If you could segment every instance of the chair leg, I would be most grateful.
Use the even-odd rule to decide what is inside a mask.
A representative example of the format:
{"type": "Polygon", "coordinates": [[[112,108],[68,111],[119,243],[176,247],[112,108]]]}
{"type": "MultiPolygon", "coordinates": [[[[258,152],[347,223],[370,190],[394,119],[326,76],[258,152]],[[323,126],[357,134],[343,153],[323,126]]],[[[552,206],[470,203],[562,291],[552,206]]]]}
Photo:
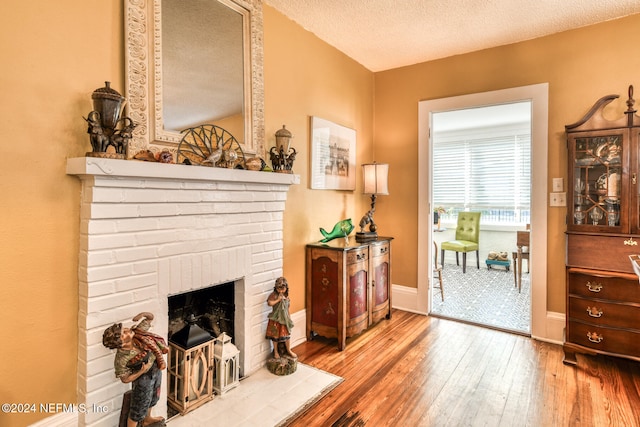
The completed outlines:
{"type": "Polygon", "coordinates": [[[466,263],[467,253],[465,252],[463,252],[463,273],[466,273],[466,263]]]}
{"type": "MultiPolygon", "coordinates": [[[[460,265],[459,262],[459,252],[456,251],[456,265],[460,266],[458,265],[460,265]]],[[[464,258],[464,256],[467,254],[463,255],[463,260],[464,258]]]]}
{"type": "Polygon", "coordinates": [[[477,268],[480,269],[479,254],[479,250],[476,251],[477,264],[477,268]]]}
{"type": "Polygon", "coordinates": [[[443,286],[442,271],[439,271],[439,282],[441,293],[441,298],[443,302],[444,300],[444,293],[443,286]]]}
{"type": "Polygon", "coordinates": [[[443,248],[441,251],[441,268],[444,269],[444,259],[445,251],[443,248]]]}

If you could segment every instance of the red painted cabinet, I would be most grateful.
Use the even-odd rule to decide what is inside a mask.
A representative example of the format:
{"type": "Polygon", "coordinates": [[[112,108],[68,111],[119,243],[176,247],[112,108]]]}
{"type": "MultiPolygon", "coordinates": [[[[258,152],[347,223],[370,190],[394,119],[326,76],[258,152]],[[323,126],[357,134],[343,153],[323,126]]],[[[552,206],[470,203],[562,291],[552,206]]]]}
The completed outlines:
{"type": "Polygon", "coordinates": [[[377,240],[361,243],[336,239],[327,243],[318,243],[308,244],[306,248],[306,324],[307,339],[311,340],[316,335],[332,338],[337,338],[339,351],[344,349],[347,338],[358,334],[384,318],[391,318],[391,297],[390,282],[391,268],[390,264],[391,238],[380,236],[377,240]]]}

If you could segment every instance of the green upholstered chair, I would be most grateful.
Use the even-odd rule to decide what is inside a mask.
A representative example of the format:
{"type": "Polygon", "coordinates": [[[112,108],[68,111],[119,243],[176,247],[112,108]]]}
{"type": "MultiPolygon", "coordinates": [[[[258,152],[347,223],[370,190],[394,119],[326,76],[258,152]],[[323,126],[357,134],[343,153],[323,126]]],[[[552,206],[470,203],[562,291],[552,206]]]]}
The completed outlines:
{"type": "Polygon", "coordinates": [[[466,273],[466,256],[468,252],[476,251],[477,265],[478,269],[480,268],[479,257],[479,246],[480,220],[481,212],[459,212],[456,229],[455,240],[444,242],[441,243],[441,259],[442,267],[444,268],[445,251],[455,251],[456,255],[456,264],[459,265],[459,253],[463,253],[463,273],[466,273]]]}

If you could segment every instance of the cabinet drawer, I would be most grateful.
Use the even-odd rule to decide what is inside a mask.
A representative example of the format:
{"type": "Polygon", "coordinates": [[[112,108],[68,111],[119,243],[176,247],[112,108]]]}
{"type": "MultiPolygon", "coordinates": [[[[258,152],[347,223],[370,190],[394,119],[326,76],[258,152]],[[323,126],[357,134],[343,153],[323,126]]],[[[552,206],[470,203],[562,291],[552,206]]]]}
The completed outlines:
{"type": "MultiPolygon", "coordinates": [[[[637,254],[640,250],[638,245],[629,245],[624,243],[629,240],[630,236],[604,236],[580,234],[567,234],[567,265],[573,267],[580,267],[598,270],[604,270],[620,272],[633,273],[633,269],[629,259],[629,255],[637,254]]],[[[633,236],[633,241],[638,242],[637,236],[633,236]]]]}
{"type": "Polygon", "coordinates": [[[640,303],[640,285],[638,280],[631,280],[626,278],[613,276],[579,273],[569,271],[568,279],[569,285],[569,294],[577,295],[589,298],[595,298],[616,301],[622,301],[636,303],[640,303]]]}
{"type": "Polygon", "coordinates": [[[368,248],[364,247],[364,248],[353,249],[348,251],[346,255],[347,261],[346,259],[347,265],[354,264],[360,262],[366,261],[368,258],[368,248]]]}
{"type": "Polygon", "coordinates": [[[378,257],[389,253],[389,250],[390,246],[388,242],[385,243],[373,245],[371,247],[371,257],[378,257]]]}
{"type": "Polygon", "coordinates": [[[636,357],[640,356],[640,333],[591,325],[576,321],[568,321],[568,340],[573,343],[599,351],[623,355],[627,355],[636,357]]]}
{"type": "Polygon", "coordinates": [[[613,303],[575,297],[569,297],[569,318],[576,320],[592,323],[599,326],[625,328],[633,328],[640,332],[640,306],[613,303]]]}

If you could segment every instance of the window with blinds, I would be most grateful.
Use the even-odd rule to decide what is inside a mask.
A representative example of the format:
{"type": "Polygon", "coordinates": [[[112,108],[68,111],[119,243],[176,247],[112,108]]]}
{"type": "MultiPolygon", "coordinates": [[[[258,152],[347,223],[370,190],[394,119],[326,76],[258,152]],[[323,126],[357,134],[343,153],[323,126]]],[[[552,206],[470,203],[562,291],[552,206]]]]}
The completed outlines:
{"type": "Polygon", "coordinates": [[[531,133],[530,122],[503,124],[491,127],[459,129],[447,132],[434,133],[433,144],[433,191],[432,198],[434,207],[443,207],[447,213],[443,216],[444,220],[456,221],[458,211],[482,211],[481,223],[490,224],[520,225],[530,223],[531,149],[531,133]]]}

